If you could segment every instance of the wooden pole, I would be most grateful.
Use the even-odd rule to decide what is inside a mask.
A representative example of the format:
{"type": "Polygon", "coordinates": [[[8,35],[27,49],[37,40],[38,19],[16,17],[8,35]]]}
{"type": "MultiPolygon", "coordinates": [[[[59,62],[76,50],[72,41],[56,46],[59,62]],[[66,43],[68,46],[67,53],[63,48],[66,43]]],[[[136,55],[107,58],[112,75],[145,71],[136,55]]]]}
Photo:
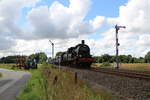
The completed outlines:
{"type": "Polygon", "coordinates": [[[75,84],[77,84],[78,79],[77,72],[75,72],[75,84]]]}

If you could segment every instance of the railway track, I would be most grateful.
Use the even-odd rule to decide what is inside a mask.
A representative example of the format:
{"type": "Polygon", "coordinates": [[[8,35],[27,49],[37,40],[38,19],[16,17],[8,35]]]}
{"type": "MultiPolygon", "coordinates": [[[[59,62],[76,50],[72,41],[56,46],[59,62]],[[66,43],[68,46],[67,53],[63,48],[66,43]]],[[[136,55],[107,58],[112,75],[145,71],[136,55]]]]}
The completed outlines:
{"type": "Polygon", "coordinates": [[[138,71],[134,71],[128,70],[118,69],[104,68],[91,68],[92,71],[100,72],[110,74],[118,75],[119,76],[123,76],[131,78],[137,78],[141,80],[143,80],[150,81],[150,73],[148,72],[141,71],[143,72],[138,71]]]}
{"type": "MultiPolygon", "coordinates": [[[[86,69],[87,70],[94,71],[95,72],[99,72],[109,74],[113,74],[114,75],[127,77],[132,78],[136,78],[140,80],[143,80],[150,81],[150,72],[148,71],[136,71],[124,69],[119,69],[107,68],[103,68],[97,67],[99,68],[91,67],[90,69],[86,69]]],[[[86,70],[84,69],[82,69],[80,70],[86,70]]],[[[66,67],[65,65],[64,67],[66,67]]],[[[68,68],[70,68],[69,66],[68,68]]],[[[74,67],[73,68],[74,70],[74,67]]]]}
{"type": "Polygon", "coordinates": [[[95,89],[96,86],[96,89],[99,88],[101,89],[101,87],[97,87],[97,86],[101,86],[105,88],[106,89],[111,90],[114,95],[121,97],[119,96],[126,98],[123,100],[127,100],[127,98],[135,100],[149,100],[149,95],[147,96],[148,95],[144,95],[149,92],[150,88],[150,72],[140,71],[136,71],[120,69],[119,70],[115,69],[107,68],[95,68],[91,67],[91,69],[76,68],[74,67],[62,66],[64,67],[60,67],[64,70],[62,71],[74,73],[77,72],[79,77],[86,82],[95,89]]]}

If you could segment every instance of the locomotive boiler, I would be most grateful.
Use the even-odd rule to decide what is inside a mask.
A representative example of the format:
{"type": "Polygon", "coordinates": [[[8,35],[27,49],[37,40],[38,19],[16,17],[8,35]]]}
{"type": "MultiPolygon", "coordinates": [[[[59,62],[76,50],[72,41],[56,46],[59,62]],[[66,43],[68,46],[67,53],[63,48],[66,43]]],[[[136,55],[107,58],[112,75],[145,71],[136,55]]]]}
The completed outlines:
{"type": "Polygon", "coordinates": [[[59,63],[60,65],[69,66],[73,66],[81,68],[90,68],[91,65],[93,60],[92,56],[90,54],[90,50],[89,46],[85,44],[84,40],[82,40],[81,44],[79,44],[74,47],[72,47],[68,48],[68,49],[67,51],[62,53],[59,57],[56,57],[59,59],[55,60],[57,64],[59,63]]]}

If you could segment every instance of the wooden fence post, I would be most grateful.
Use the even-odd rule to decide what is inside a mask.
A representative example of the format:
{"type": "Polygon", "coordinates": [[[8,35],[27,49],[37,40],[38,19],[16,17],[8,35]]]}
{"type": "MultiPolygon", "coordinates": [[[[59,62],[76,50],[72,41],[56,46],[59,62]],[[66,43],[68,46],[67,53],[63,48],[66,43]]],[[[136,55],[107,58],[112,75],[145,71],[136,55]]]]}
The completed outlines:
{"type": "Polygon", "coordinates": [[[56,75],[53,81],[53,84],[56,84],[58,80],[58,77],[56,75]]]}
{"type": "Polygon", "coordinates": [[[77,73],[78,72],[75,72],[75,83],[76,85],[78,80],[77,73]]]}

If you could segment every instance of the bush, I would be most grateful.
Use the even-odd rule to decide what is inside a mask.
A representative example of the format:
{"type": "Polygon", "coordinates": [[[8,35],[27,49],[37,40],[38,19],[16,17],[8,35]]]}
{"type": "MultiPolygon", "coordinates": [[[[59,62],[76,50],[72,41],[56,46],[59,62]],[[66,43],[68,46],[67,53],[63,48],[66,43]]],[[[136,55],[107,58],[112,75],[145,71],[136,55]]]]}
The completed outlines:
{"type": "Polygon", "coordinates": [[[0,72],[0,77],[2,77],[2,74],[0,72]]]}
{"type": "Polygon", "coordinates": [[[108,62],[103,62],[101,65],[101,67],[108,67],[112,65],[108,62]]]}
{"type": "Polygon", "coordinates": [[[48,62],[42,62],[42,65],[47,67],[48,66],[49,66],[48,62]]]}

